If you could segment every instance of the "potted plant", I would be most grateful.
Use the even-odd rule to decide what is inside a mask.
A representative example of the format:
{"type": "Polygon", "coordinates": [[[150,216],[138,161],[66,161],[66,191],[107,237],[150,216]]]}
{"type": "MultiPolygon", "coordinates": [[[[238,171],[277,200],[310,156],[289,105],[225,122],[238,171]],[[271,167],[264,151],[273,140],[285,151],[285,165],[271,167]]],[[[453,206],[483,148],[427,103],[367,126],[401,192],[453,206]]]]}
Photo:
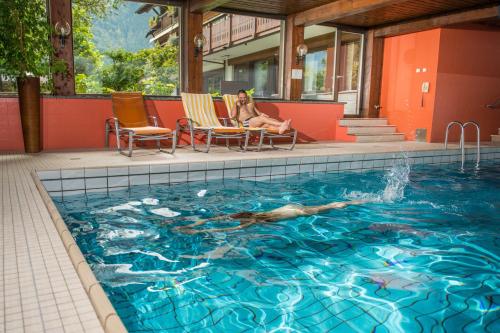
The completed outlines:
{"type": "Polygon", "coordinates": [[[26,152],[31,153],[39,152],[41,148],[40,129],[40,77],[48,77],[50,73],[50,61],[53,50],[50,40],[50,27],[47,17],[46,0],[10,0],[0,2],[0,72],[5,75],[17,78],[17,86],[24,142],[26,152]]]}

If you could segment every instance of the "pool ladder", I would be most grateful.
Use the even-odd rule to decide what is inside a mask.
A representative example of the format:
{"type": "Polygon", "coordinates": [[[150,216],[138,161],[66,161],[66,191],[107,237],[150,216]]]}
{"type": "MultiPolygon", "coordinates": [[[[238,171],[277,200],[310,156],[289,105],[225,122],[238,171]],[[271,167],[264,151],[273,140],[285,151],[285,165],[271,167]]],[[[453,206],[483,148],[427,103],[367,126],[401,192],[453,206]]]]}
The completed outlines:
{"type": "Polygon", "coordinates": [[[472,125],[476,127],[477,141],[476,145],[477,147],[476,170],[479,168],[480,158],[480,127],[477,123],[473,121],[469,121],[462,124],[461,122],[457,121],[452,121],[447,125],[445,137],[445,150],[447,150],[448,138],[449,129],[454,125],[458,125],[461,131],[459,143],[459,146],[461,150],[461,170],[464,170],[465,157],[464,136],[464,130],[466,126],[472,125]]]}

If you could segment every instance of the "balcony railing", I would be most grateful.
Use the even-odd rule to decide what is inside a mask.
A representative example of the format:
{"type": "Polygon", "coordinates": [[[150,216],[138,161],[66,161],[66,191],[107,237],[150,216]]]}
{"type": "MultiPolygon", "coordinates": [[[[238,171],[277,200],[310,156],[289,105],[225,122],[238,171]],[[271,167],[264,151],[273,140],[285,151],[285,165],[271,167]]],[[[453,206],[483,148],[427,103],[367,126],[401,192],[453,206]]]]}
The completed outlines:
{"type": "Polygon", "coordinates": [[[204,53],[207,54],[232,45],[241,43],[255,38],[269,34],[279,30],[280,24],[280,20],[277,20],[265,18],[257,18],[253,17],[230,14],[221,17],[214,21],[205,24],[203,28],[203,33],[207,41],[207,42],[204,46],[204,53]]]}

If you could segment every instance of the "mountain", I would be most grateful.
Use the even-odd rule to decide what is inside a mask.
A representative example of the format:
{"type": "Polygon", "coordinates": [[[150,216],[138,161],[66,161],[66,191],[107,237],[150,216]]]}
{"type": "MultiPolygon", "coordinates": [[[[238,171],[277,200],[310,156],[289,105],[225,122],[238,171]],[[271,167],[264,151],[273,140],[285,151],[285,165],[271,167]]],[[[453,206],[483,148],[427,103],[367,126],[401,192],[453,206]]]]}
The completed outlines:
{"type": "Polygon", "coordinates": [[[94,19],[92,29],[96,46],[101,52],[106,51],[111,49],[122,48],[128,51],[137,51],[141,49],[153,47],[145,35],[149,31],[148,20],[152,13],[136,14],[135,12],[141,4],[127,2],[123,2],[119,7],[103,19],[94,19]]]}

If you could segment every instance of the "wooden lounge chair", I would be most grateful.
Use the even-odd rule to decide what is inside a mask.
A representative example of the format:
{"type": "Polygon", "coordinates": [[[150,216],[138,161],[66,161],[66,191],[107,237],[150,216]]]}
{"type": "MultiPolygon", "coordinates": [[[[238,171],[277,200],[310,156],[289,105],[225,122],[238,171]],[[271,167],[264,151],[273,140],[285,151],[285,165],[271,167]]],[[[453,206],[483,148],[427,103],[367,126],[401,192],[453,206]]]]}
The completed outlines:
{"type": "MultiPolygon", "coordinates": [[[[282,149],[293,150],[295,146],[297,137],[297,129],[291,129],[282,134],[280,134],[277,130],[266,128],[252,128],[251,132],[256,134],[260,134],[259,149],[260,150],[262,145],[263,139],[268,139],[271,146],[275,149],[282,149]],[[276,147],[273,142],[273,139],[277,139],[280,138],[289,138],[292,142],[290,146],[286,148],[276,147]],[[259,132],[255,130],[262,129],[263,131],[259,132]]],[[[226,94],[222,96],[226,106],[228,117],[231,117],[231,111],[238,99],[237,95],[226,94]]],[[[239,127],[244,127],[238,119],[231,119],[234,126],[239,127]]]]}
{"type": "Polygon", "coordinates": [[[211,94],[203,94],[181,93],[183,105],[186,117],[182,118],[177,121],[177,132],[189,131],[190,135],[190,140],[193,150],[197,150],[195,143],[195,138],[196,134],[202,134],[206,140],[206,147],[204,152],[208,152],[210,148],[212,139],[226,139],[226,145],[229,149],[229,139],[238,139],[241,150],[246,151],[248,144],[250,130],[238,127],[228,126],[227,118],[218,118],[216,114],[211,94]],[[241,139],[245,140],[244,147],[241,147],[241,139]],[[220,120],[223,120],[224,126],[221,124],[220,120]]]}
{"type": "Polygon", "coordinates": [[[109,134],[113,132],[116,134],[117,148],[120,153],[131,158],[132,154],[134,141],[139,141],[156,140],[159,151],[162,151],[160,140],[172,140],[172,149],[169,153],[174,154],[176,147],[176,132],[168,128],[159,127],[156,116],[148,116],[145,106],[142,93],[138,92],[117,92],[112,94],[112,107],[114,117],[106,120],[105,124],[106,146],[109,147],[109,134]],[[128,154],[122,151],[120,144],[120,139],[128,140],[128,154]],[[152,127],[149,119],[152,119],[152,127]]]}

